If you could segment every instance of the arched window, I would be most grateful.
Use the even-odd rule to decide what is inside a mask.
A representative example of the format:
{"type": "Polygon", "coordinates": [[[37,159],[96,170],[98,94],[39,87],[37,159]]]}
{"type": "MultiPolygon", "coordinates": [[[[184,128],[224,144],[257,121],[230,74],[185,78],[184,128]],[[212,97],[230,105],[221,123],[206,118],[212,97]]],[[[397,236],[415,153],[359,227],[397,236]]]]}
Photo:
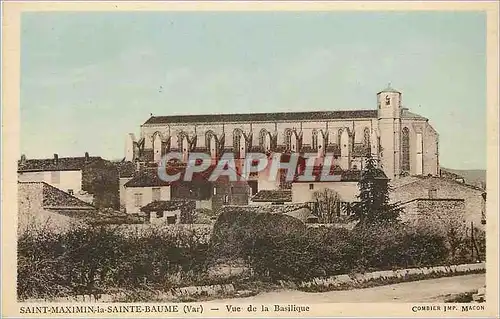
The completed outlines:
{"type": "Polygon", "coordinates": [[[187,139],[187,137],[186,133],[182,132],[179,132],[177,135],[177,144],[178,150],[183,151],[184,139],[187,139]]]}
{"type": "Polygon", "coordinates": [[[260,147],[264,147],[265,135],[266,137],[267,131],[265,129],[261,129],[259,133],[259,145],[260,147]]]}
{"type": "Polygon", "coordinates": [[[288,128],[284,130],[284,143],[287,150],[290,150],[291,146],[291,144],[292,130],[288,128]]]}
{"type": "Polygon", "coordinates": [[[205,142],[206,148],[210,153],[210,154],[213,159],[216,158],[217,154],[217,149],[218,145],[216,136],[214,132],[210,130],[205,133],[205,142]]]}
{"type": "Polygon", "coordinates": [[[344,129],[339,129],[337,137],[337,144],[340,148],[341,146],[341,141],[343,130],[344,129]]]}
{"type": "Polygon", "coordinates": [[[212,138],[213,135],[215,135],[213,131],[210,130],[205,132],[205,148],[208,150],[210,150],[211,146],[212,138]]]}
{"type": "Polygon", "coordinates": [[[233,151],[236,157],[239,158],[244,158],[246,149],[246,142],[244,134],[242,130],[237,128],[233,132],[233,151]]]}
{"type": "Polygon", "coordinates": [[[242,134],[242,132],[239,128],[233,130],[233,152],[236,154],[240,153],[239,152],[240,146],[240,138],[242,134]]]}
{"type": "Polygon", "coordinates": [[[328,132],[326,131],[320,130],[320,134],[318,135],[317,142],[317,149],[318,157],[323,157],[325,153],[325,146],[328,142],[328,132]]]}
{"type": "Polygon", "coordinates": [[[367,126],[364,130],[363,135],[363,144],[365,148],[370,149],[371,149],[371,145],[370,130],[367,126]]]}
{"type": "Polygon", "coordinates": [[[402,171],[405,172],[409,172],[410,170],[410,139],[409,128],[405,127],[402,132],[402,171]]]}
{"type": "Polygon", "coordinates": [[[155,132],[153,136],[153,144],[154,156],[154,160],[155,162],[159,162],[161,160],[162,152],[162,140],[161,135],[159,132],[155,132]]]}
{"type": "Polygon", "coordinates": [[[182,152],[183,156],[183,161],[187,161],[188,160],[189,146],[189,140],[187,134],[183,132],[180,132],[178,135],[178,149],[182,152]]]}
{"type": "Polygon", "coordinates": [[[261,129],[259,135],[259,145],[265,152],[270,151],[271,147],[271,136],[269,132],[265,129],[261,129]]]}
{"type": "Polygon", "coordinates": [[[313,150],[317,150],[318,148],[318,133],[316,129],[313,129],[312,134],[312,140],[311,145],[313,150]]]}
{"type": "Polygon", "coordinates": [[[343,130],[343,131],[340,137],[340,142],[341,156],[344,157],[344,156],[348,156],[350,148],[350,139],[349,134],[347,130],[343,130]]]}
{"type": "Polygon", "coordinates": [[[299,148],[299,140],[296,133],[295,132],[291,132],[290,141],[290,148],[289,148],[291,152],[297,152],[299,148]]]}

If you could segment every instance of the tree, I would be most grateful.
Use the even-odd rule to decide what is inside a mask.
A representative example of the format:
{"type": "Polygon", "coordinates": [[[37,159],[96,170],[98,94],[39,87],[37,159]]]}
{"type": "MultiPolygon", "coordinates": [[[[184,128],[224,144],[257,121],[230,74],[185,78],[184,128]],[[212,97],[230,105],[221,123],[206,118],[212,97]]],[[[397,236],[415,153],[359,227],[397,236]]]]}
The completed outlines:
{"type": "Polygon", "coordinates": [[[340,215],[340,197],[338,193],[330,189],[326,188],[321,190],[315,191],[312,196],[313,201],[316,203],[316,209],[315,213],[318,218],[320,223],[333,223],[336,217],[340,215]]]}
{"type": "Polygon", "coordinates": [[[370,225],[397,222],[402,209],[398,203],[392,204],[389,203],[389,194],[390,190],[389,180],[381,169],[377,167],[377,160],[369,156],[366,160],[366,165],[362,172],[358,185],[360,192],[358,196],[359,201],[352,206],[352,211],[351,220],[358,221],[357,227],[370,226],[370,225]]]}
{"type": "Polygon", "coordinates": [[[111,162],[104,160],[97,160],[85,166],[82,172],[82,190],[86,191],[94,195],[94,206],[97,208],[108,208],[119,209],[119,176],[117,167],[111,162]]]}

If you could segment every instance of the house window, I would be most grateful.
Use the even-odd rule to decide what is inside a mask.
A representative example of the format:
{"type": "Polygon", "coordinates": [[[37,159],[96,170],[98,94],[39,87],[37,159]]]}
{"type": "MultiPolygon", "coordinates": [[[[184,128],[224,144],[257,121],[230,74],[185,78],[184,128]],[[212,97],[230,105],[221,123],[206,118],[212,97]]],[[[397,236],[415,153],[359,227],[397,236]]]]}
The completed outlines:
{"type": "Polygon", "coordinates": [[[142,195],[141,193],[137,193],[135,194],[134,195],[135,203],[135,207],[142,207],[142,195]]]}
{"type": "Polygon", "coordinates": [[[68,194],[70,195],[74,195],[74,193],[73,189],[68,189],[68,194]]]}
{"type": "Polygon", "coordinates": [[[229,202],[229,196],[228,195],[224,195],[223,202],[224,204],[228,204],[229,202]]]}
{"type": "Polygon", "coordinates": [[[175,216],[167,216],[167,224],[175,224],[177,220],[177,215],[173,215],[175,216]]]}
{"type": "Polygon", "coordinates": [[[152,191],[152,201],[160,201],[161,197],[161,189],[159,188],[153,188],[152,191]]]}
{"type": "Polygon", "coordinates": [[[51,184],[59,184],[60,182],[60,171],[52,171],[51,174],[51,184]]]}
{"type": "Polygon", "coordinates": [[[314,184],[309,184],[309,189],[312,190],[314,189],[314,184]]]}
{"type": "Polygon", "coordinates": [[[162,211],[158,211],[160,212],[156,212],[156,218],[163,218],[164,216],[164,212],[162,211]]]}

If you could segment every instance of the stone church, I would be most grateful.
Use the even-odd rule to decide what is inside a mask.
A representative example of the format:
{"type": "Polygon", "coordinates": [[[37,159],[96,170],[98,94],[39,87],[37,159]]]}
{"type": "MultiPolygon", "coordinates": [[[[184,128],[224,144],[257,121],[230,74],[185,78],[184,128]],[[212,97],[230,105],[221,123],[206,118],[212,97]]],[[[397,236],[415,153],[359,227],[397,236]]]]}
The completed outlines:
{"type": "Polygon", "coordinates": [[[322,111],[273,113],[225,114],[199,115],[151,116],[141,127],[140,137],[128,134],[126,144],[126,160],[144,163],[158,162],[164,154],[170,151],[181,152],[186,160],[190,152],[205,152],[215,159],[225,152],[233,152],[236,158],[244,158],[247,152],[281,153],[294,152],[305,155],[313,153],[320,157],[326,154],[333,154],[337,165],[344,170],[358,170],[363,168],[364,159],[369,155],[378,159],[386,175],[391,179],[397,179],[401,176],[410,175],[439,175],[439,157],[438,134],[425,117],[411,112],[402,106],[402,93],[390,87],[377,93],[377,108],[364,110],[322,111]]]}

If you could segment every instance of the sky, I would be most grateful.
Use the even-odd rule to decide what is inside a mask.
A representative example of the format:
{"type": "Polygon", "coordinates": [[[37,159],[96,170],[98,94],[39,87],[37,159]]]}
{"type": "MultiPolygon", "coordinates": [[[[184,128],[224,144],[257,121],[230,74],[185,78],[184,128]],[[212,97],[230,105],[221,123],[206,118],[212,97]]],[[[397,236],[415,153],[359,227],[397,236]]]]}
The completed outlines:
{"type": "Polygon", "coordinates": [[[402,92],[403,106],[427,118],[440,135],[440,164],[445,167],[459,169],[486,169],[486,15],[480,12],[334,12],[23,12],[21,26],[21,152],[29,158],[52,157],[55,152],[61,156],[82,156],[86,152],[109,159],[124,158],[126,134],[140,132],[140,126],[152,115],[376,109],[376,93],[389,84],[402,92]]]}

